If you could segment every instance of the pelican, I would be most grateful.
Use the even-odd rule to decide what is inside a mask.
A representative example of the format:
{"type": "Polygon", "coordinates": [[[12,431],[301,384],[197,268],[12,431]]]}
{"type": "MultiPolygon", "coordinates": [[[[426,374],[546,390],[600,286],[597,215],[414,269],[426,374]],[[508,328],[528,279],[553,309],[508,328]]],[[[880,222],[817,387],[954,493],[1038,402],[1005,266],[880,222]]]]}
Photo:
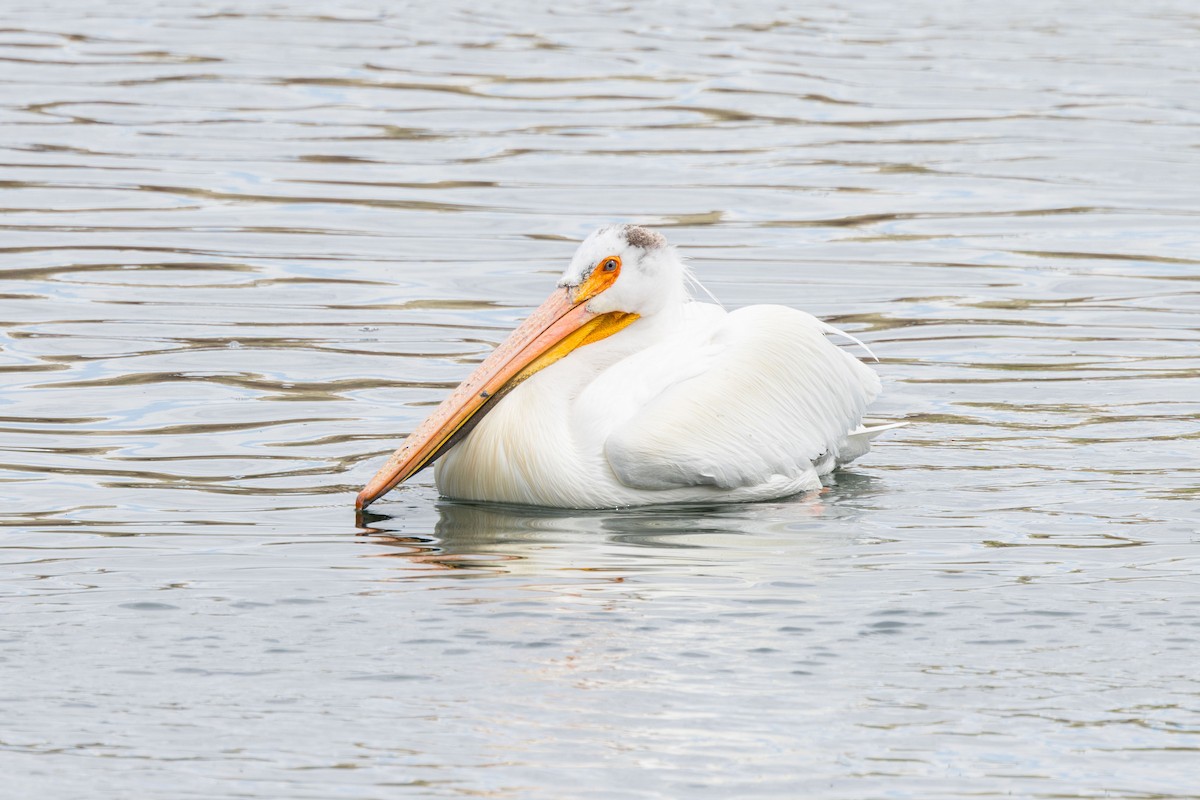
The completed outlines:
{"type": "Polygon", "coordinates": [[[451,499],[582,509],[614,508],[666,503],[741,502],[774,499],[821,488],[821,476],[868,451],[870,439],[897,424],[864,424],[864,411],[881,389],[877,373],[825,338],[837,330],[807,313],[779,305],[756,305],[732,311],[692,299],[688,267],[661,234],[635,225],[612,225],[595,231],[582,242],[550,297],[499,346],[406,439],[356,498],[360,510],[436,460],[435,481],[440,494],[451,499]]]}

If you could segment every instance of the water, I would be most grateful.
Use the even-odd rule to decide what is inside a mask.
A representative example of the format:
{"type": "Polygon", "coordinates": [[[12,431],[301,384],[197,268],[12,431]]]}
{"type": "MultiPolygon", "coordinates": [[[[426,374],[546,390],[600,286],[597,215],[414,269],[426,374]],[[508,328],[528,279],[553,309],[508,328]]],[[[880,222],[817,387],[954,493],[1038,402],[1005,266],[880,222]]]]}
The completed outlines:
{"type": "Polygon", "coordinates": [[[0,16],[0,472],[3,615],[0,619],[0,768],[8,797],[1000,798],[1200,798],[1200,448],[1200,14],[1191,2],[943,4],[686,4],[594,8],[572,3],[485,10],[458,1],[405,9],[381,3],[51,3],[9,2],[0,16]],[[426,473],[356,528],[352,495],[421,416],[547,292],[581,236],[611,220],[651,223],[686,250],[699,277],[730,307],[770,300],[800,306],[858,334],[879,354],[887,391],[874,412],[909,421],[818,498],[748,506],[569,514],[438,502],[426,473]]]}

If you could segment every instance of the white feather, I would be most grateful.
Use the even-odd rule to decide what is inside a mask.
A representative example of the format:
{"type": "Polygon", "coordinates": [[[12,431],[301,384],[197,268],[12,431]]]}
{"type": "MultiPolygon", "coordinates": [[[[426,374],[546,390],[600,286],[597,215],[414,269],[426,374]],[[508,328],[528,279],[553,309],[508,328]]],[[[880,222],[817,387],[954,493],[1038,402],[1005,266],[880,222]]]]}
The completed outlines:
{"type": "Polygon", "coordinates": [[[755,306],[728,313],[708,304],[688,302],[670,330],[634,325],[610,338],[581,349],[520,385],[438,464],[437,479],[442,494],[463,499],[582,508],[599,508],[664,503],[770,499],[820,487],[820,475],[866,452],[866,441],[852,433],[880,386],[875,373],[824,338],[823,323],[802,312],[779,306],[755,306]]]}
{"type": "MultiPolygon", "coordinates": [[[[713,305],[685,300],[686,269],[671,247],[661,246],[642,254],[630,249],[620,251],[625,264],[615,286],[597,298],[597,314],[614,308],[639,312],[642,318],[612,336],[580,348],[517,386],[456,446],[437,463],[436,480],[443,495],[461,499],[576,508],[605,508],[664,503],[763,500],[819,488],[821,475],[867,451],[870,439],[890,426],[862,428],[864,410],[881,388],[876,373],[825,338],[834,328],[808,314],[782,306],[754,306],[730,312],[713,305]]],[[[572,286],[590,265],[621,245],[621,228],[601,229],[582,245],[560,285],[572,286]]]]}

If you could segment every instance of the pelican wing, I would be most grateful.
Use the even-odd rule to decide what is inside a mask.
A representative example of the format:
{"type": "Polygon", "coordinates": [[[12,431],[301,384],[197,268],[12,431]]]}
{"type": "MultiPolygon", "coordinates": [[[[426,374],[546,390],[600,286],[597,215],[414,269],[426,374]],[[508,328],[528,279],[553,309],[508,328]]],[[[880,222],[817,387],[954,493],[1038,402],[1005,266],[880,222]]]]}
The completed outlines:
{"type": "Polygon", "coordinates": [[[754,486],[781,477],[793,478],[814,470],[814,463],[833,463],[848,434],[859,426],[866,408],[881,388],[877,374],[825,338],[835,330],[811,315],[782,306],[754,306],[730,313],[713,329],[707,342],[696,342],[688,350],[697,361],[695,371],[674,365],[681,379],[668,385],[607,437],[604,454],[618,479],[627,486],[655,491],[704,484],[726,489],[754,486]]]}

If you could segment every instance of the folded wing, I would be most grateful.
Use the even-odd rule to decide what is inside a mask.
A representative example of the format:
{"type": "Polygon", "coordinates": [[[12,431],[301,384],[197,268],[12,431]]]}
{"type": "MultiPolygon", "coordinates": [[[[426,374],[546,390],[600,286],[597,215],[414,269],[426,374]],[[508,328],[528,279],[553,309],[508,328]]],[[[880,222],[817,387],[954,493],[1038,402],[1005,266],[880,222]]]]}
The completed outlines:
{"type": "Polygon", "coordinates": [[[842,449],[850,458],[859,454],[846,438],[861,422],[865,409],[881,388],[875,372],[825,338],[834,329],[809,314],[781,306],[753,306],[730,313],[696,349],[704,354],[704,369],[666,387],[608,436],[604,452],[617,478],[627,486],[655,491],[704,484],[726,489],[753,486],[783,477],[796,477],[837,462],[842,449]]]}

